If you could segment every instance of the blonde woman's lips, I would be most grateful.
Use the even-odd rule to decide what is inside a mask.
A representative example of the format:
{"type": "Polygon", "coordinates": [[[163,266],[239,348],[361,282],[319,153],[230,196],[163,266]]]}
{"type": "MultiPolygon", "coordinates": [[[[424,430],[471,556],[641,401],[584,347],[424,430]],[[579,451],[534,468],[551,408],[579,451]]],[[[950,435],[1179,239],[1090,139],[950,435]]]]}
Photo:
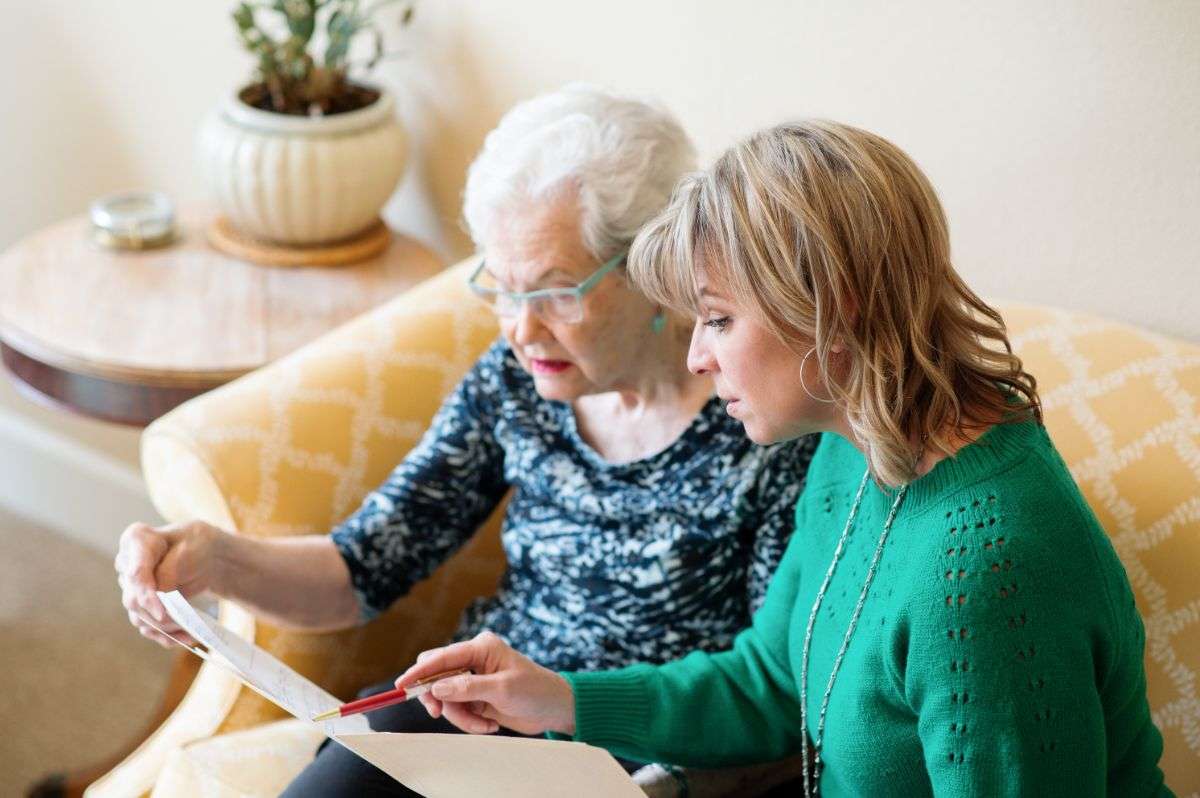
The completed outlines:
{"type": "Polygon", "coordinates": [[[552,375],[561,373],[571,367],[571,362],[561,360],[539,359],[535,358],[530,360],[531,369],[534,374],[545,375],[552,375]]]}
{"type": "Polygon", "coordinates": [[[728,415],[735,417],[737,416],[737,412],[740,407],[740,400],[736,399],[729,399],[726,404],[725,409],[728,415]]]}

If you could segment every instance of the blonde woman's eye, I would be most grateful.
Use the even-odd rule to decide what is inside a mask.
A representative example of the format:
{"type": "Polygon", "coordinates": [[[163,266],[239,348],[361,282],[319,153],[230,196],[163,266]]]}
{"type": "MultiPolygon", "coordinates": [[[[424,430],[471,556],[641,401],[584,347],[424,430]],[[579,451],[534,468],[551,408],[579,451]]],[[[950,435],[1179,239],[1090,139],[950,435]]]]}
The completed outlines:
{"type": "Polygon", "coordinates": [[[732,319],[728,316],[724,316],[718,318],[710,319],[704,322],[705,326],[716,330],[720,332],[725,330],[732,319]]]}

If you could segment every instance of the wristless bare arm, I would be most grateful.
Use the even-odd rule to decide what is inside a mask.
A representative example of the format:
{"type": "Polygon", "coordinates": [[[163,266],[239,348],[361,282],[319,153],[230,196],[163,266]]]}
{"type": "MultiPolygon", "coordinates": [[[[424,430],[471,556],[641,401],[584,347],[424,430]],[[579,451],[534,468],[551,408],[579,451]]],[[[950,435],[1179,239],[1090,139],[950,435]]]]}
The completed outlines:
{"type": "Polygon", "coordinates": [[[224,533],[216,554],[218,560],[217,581],[213,593],[239,603],[257,616],[277,626],[314,631],[332,631],[354,626],[359,620],[359,607],[352,589],[349,570],[330,537],[322,535],[259,539],[224,533]]]}

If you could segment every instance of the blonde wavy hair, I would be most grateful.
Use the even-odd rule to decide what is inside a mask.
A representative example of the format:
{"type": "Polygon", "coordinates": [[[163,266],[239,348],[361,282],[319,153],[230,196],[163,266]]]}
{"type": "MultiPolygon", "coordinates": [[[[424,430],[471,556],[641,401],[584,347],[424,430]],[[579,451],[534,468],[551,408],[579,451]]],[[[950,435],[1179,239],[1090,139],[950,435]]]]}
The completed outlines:
{"type": "Polygon", "coordinates": [[[725,152],[710,169],[687,176],[676,188],[670,204],[637,235],[630,252],[629,269],[633,281],[651,298],[678,311],[695,315],[698,304],[694,272],[700,265],[726,286],[734,303],[750,310],[800,357],[814,348],[822,378],[844,408],[876,480],[892,486],[909,482],[925,445],[950,455],[955,435],[961,440],[998,419],[1042,418],[1035,381],[1012,351],[1001,316],[966,286],[951,264],[947,219],[930,183],[907,154],[877,135],[829,121],[801,121],[763,130],[725,152]],[[836,379],[830,373],[833,345],[845,347],[836,379]]]}

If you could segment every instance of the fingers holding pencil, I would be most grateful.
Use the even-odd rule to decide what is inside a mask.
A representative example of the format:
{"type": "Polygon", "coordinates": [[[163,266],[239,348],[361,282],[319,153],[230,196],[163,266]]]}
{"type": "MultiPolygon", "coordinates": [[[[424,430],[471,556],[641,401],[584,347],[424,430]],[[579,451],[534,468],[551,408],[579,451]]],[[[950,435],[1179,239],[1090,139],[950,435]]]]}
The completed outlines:
{"type": "Polygon", "coordinates": [[[464,731],[471,733],[488,733],[496,731],[500,725],[525,734],[537,734],[548,730],[569,734],[574,733],[574,697],[570,686],[562,676],[538,665],[514,650],[493,633],[484,632],[470,640],[426,652],[395,682],[401,689],[439,672],[464,668],[473,672],[439,680],[432,685],[428,699],[421,702],[433,717],[442,716],[464,731]]]}

